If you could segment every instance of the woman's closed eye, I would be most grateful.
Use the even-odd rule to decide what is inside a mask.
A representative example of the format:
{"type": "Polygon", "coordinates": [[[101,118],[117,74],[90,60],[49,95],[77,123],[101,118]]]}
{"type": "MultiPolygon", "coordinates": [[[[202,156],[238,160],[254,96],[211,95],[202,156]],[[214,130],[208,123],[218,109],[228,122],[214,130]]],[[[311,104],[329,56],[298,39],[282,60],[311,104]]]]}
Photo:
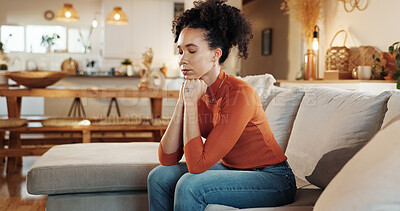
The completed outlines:
{"type": "MultiPolygon", "coordinates": [[[[188,52],[191,54],[193,54],[197,52],[196,50],[189,50],[188,52]]],[[[183,51],[182,50],[178,50],[178,54],[181,55],[183,54],[183,51]]]]}

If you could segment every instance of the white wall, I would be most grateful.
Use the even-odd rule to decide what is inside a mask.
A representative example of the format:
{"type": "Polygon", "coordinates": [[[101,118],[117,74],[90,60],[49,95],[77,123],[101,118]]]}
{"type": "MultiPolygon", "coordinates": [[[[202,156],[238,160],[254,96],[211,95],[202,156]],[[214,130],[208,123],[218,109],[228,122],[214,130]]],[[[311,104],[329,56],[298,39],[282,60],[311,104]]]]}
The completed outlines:
{"type": "Polygon", "coordinates": [[[286,79],[288,76],[288,61],[290,57],[287,56],[289,51],[288,46],[289,21],[289,17],[285,15],[279,10],[282,0],[255,0],[246,4],[243,10],[244,12],[249,18],[252,23],[253,31],[254,36],[250,43],[249,50],[249,58],[243,61],[241,75],[254,75],[268,73],[272,74],[277,79],[286,79]],[[266,56],[262,55],[262,31],[267,28],[272,28],[272,54],[266,56]]]}
{"type": "MultiPolygon", "coordinates": [[[[344,29],[349,32],[349,35],[346,46],[351,47],[370,45],[374,46],[383,51],[388,51],[388,46],[395,42],[400,40],[400,28],[398,22],[400,19],[399,7],[400,9],[400,0],[368,0],[369,4],[365,11],[360,11],[356,9],[350,13],[346,12],[343,7],[343,3],[336,0],[327,0],[324,8],[326,12],[326,18],[325,23],[326,29],[325,34],[327,39],[324,45],[328,46],[330,41],[335,33],[341,29],[344,29]]],[[[338,39],[338,44],[342,43],[340,39],[338,39]]]]}

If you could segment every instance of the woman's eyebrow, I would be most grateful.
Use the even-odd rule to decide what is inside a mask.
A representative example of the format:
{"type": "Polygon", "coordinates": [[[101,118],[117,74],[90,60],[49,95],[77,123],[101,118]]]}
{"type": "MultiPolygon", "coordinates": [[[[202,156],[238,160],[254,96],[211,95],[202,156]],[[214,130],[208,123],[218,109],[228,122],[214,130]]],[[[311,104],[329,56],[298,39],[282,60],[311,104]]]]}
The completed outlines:
{"type": "MultiPolygon", "coordinates": [[[[191,47],[198,47],[198,45],[191,43],[185,45],[186,48],[191,47]]],[[[178,45],[177,48],[181,48],[181,45],[178,45]]]]}

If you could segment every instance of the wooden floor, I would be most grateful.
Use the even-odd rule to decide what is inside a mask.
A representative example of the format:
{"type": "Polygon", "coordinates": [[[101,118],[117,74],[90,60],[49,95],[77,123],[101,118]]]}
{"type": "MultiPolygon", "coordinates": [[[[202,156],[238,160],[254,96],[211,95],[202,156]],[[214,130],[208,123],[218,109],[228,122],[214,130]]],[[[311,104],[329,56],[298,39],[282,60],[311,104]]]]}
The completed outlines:
{"type": "Polygon", "coordinates": [[[0,170],[1,174],[0,179],[0,211],[44,211],[46,206],[45,200],[47,196],[43,196],[31,195],[27,193],[26,186],[26,175],[28,171],[39,157],[35,156],[30,157],[26,156],[28,157],[23,157],[23,166],[20,168],[18,173],[7,175],[6,172],[5,164],[0,161],[0,170]]]}

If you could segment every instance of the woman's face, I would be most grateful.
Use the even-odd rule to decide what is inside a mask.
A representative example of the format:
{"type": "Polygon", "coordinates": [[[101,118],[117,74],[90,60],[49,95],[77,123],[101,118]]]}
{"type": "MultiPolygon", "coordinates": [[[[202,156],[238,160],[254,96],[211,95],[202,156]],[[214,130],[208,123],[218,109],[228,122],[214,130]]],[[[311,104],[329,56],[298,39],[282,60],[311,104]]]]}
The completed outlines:
{"type": "Polygon", "coordinates": [[[186,28],[181,31],[177,43],[179,58],[179,66],[181,71],[186,78],[187,79],[197,79],[201,78],[209,73],[211,69],[215,68],[216,55],[216,51],[209,48],[208,43],[204,38],[205,30],[201,29],[186,28]]]}

